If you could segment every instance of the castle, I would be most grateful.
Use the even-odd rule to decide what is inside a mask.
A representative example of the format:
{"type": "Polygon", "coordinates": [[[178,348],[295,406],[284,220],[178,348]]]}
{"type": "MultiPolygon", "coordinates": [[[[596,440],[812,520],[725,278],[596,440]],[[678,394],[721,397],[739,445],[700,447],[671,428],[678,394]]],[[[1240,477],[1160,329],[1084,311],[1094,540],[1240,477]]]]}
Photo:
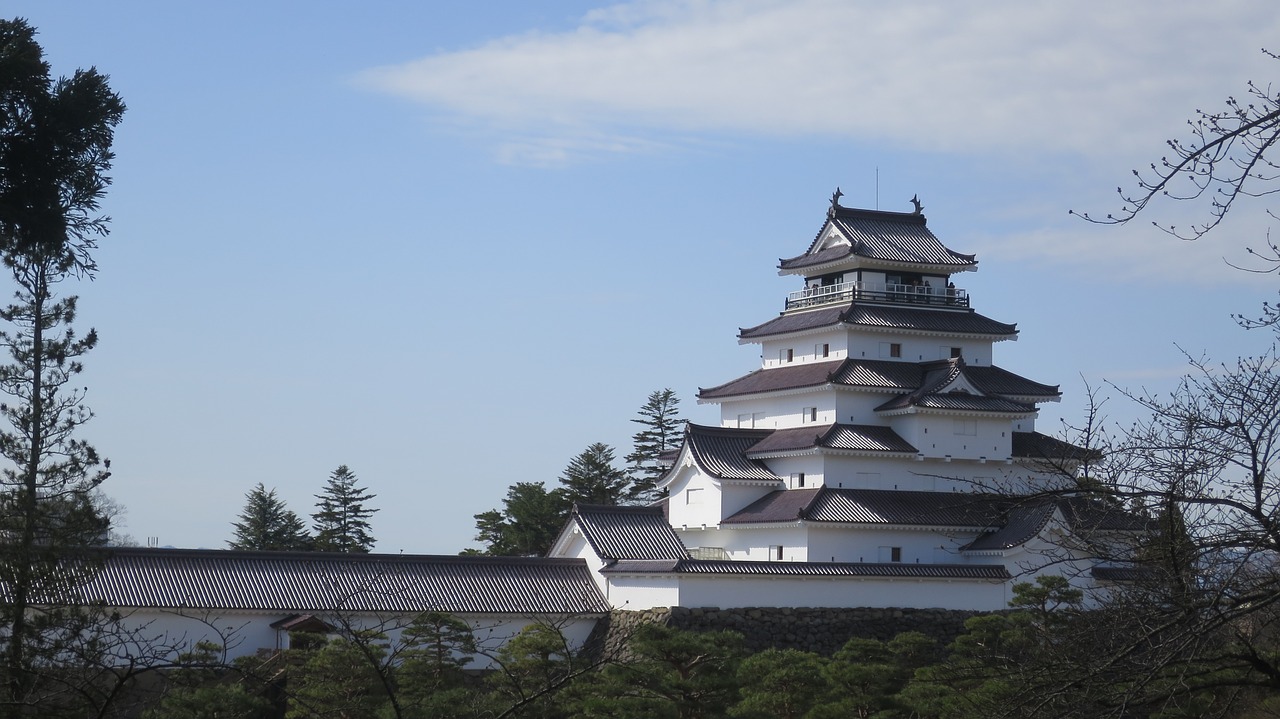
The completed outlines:
{"type": "Polygon", "coordinates": [[[819,232],[803,254],[779,261],[780,274],[804,280],[775,318],[739,331],[739,341],[761,346],[761,368],[699,392],[698,401],[720,405],[718,426],[691,425],[659,486],[668,492],[661,504],[643,507],[576,506],[546,558],[450,557],[133,549],[113,550],[101,572],[83,590],[81,600],[129,610],[129,619],[149,633],[191,639],[239,636],[234,654],[288,646],[290,630],[314,629],[338,613],[370,620],[431,610],[458,614],[498,644],[532,621],[555,621],[577,646],[608,611],[679,607],[929,608],[986,611],[1006,608],[1015,583],[1043,573],[1063,574],[1083,589],[1102,590],[1131,576],[1117,559],[1144,526],[1138,518],[1077,491],[1079,468],[1094,458],[1089,451],[1035,431],[1039,404],[1059,400],[1059,389],[999,368],[993,356],[996,343],[1017,339],[1017,327],[978,314],[958,278],[977,269],[976,257],[952,251],[930,232],[918,201],[910,214],[841,207],[837,190],[819,232]]]}
{"type": "Polygon", "coordinates": [[[592,568],[599,587],[613,607],[696,606],[928,607],[991,610],[1007,607],[1013,584],[1044,572],[1064,573],[1087,588],[1123,579],[1125,570],[1090,548],[1122,546],[1142,526],[1135,518],[1073,492],[1081,463],[1093,458],[1087,450],[1035,431],[1038,404],[1059,401],[1060,389],[1001,369],[994,361],[995,344],[1017,338],[1017,327],[980,315],[956,279],[977,269],[977,258],[948,249],[929,229],[918,200],[912,213],[843,208],[837,189],[821,228],[804,254],[779,261],[779,273],[804,280],[775,318],[739,331],[739,341],[761,346],[761,368],[699,392],[698,402],[720,405],[719,426],[688,425],[683,445],[660,485],[669,494],[660,508],[577,507],[551,556],[584,558],[592,568]]]}

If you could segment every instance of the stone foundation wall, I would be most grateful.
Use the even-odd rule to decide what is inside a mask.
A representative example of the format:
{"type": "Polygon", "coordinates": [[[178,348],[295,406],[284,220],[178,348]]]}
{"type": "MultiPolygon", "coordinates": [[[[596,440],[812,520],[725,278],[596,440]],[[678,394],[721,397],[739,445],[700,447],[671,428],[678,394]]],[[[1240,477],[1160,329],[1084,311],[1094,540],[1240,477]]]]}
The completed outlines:
{"type": "Polygon", "coordinates": [[[985,612],[940,609],[814,608],[745,608],[731,609],[674,607],[634,611],[614,611],[600,622],[589,644],[594,648],[614,652],[621,651],[627,637],[642,623],[656,623],[691,631],[732,630],[744,635],[746,647],[753,652],[769,648],[792,648],[830,656],[854,636],[888,641],[901,632],[917,631],[935,639],[944,646],[961,634],[965,620],[985,612]]]}

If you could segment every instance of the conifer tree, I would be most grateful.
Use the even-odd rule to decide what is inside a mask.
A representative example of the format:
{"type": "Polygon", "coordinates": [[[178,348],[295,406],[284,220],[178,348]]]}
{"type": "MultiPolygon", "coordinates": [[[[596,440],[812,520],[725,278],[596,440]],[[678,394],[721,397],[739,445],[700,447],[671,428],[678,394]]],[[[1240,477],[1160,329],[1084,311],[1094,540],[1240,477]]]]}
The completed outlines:
{"type": "Polygon", "coordinates": [[[377,496],[357,485],[357,476],[345,465],[340,465],[331,475],[322,493],[317,496],[316,511],[312,514],[316,550],[321,551],[355,553],[369,553],[376,540],[371,536],[369,518],[379,509],[367,507],[367,503],[377,496]]]}
{"type": "Polygon", "coordinates": [[[261,482],[246,495],[246,503],[238,521],[233,523],[235,539],[228,543],[231,549],[244,550],[305,550],[310,548],[312,541],[302,520],[279,499],[274,489],[269,490],[261,482]]]}
{"type": "Polygon", "coordinates": [[[592,444],[569,462],[560,479],[566,499],[572,503],[616,505],[629,495],[631,482],[627,474],[613,466],[615,459],[613,448],[598,442],[592,444]]]}
{"type": "Polygon", "coordinates": [[[633,483],[629,498],[641,502],[648,502],[658,498],[655,483],[669,467],[662,459],[663,455],[678,448],[682,439],[682,421],[679,417],[679,399],[671,388],[650,392],[646,402],[631,421],[644,427],[633,435],[633,451],[625,457],[633,483]]]}
{"type": "Polygon", "coordinates": [[[46,716],[85,699],[84,686],[70,687],[70,681],[95,652],[95,635],[109,624],[86,607],[49,599],[76,597],[74,573],[62,571],[68,557],[85,557],[84,548],[101,543],[106,535],[105,521],[93,504],[93,490],[108,477],[105,462],[90,444],[74,435],[93,414],[83,403],[84,390],[73,382],[82,369],[81,358],[97,344],[94,330],[80,337],[70,328],[76,316],[76,298],[56,295],[61,282],[94,276],[96,240],[107,233],[107,218],[98,215],[99,202],[109,184],[114,129],[123,116],[124,104],[97,70],[79,70],[69,78],[54,79],[32,27],[23,20],[0,21],[0,261],[13,279],[13,301],[0,310],[0,317],[8,326],[0,339],[8,363],[0,368],[0,392],[7,396],[0,406],[0,519],[4,540],[0,545],[0,642],[5,658],[0,664],[0,705],[7,716],[25,715],[38,696],[46,716]],[[62,672],[42,671],[52,666],[64,667],[62,672]]]}

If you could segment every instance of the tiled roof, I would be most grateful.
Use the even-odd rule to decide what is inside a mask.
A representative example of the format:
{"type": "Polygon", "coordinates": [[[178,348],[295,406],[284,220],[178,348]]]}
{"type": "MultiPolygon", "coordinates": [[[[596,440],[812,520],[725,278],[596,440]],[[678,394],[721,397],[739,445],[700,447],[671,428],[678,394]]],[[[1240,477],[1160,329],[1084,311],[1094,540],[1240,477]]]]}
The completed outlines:
{"type": "Polygon", "coordinates": [[[1002,550],[1021,545],[1036,536],[1052,516],[1055,508],[1054,503],[1043,503],[1038,505],[1013,507],[1009,512],[1005,520],[1005,526],[995,531],[984,534],[966,546],[964,550],[1002,550]]]}
{"type": "Polygon", "coordinates": [[[81,600],[120,607],[213,610],[237,609],[289,612],[419,612],[429,610],[457,613],[597,613],[609,611],[583,560],[465,556],[368,555],[336,553],[118,548],[109,550],[103,570],[83,589],[81,600]]]}
{"type": "Polygon", "coordinates": [[[896,398],[877,407],[875,411],[884,411],[907,408],[911,406],[934,409],[1021,414],[1036,412],[1034,406],[998,397],[987,397],[965,393],[950,392],[941,394],[907,395],[896,398]]]}
{"type": "Polygon", "coordinates": [[[1025,397],[1059,397],[1061,393],[1059,386],[1042,384],[995,366],[984,366],[966,365],[966,376],[977,386],[985,392],[998,395],[1025,397]]]}
{"type": "Polygon", "coordinates": [[[619,562],[601,571],[608,573],[664,573],[687,574],[844,577],[862,577],[1009,580],[1011,576],[1003,565],[924,564],[902,563],[862,563],[706,560],[687,559],[674,562],[619,562]]]}
{"type": "MultiPolygon", "coordinates": [[[[968,367],[961,357],[953,359],[922,363],[923,376],[919,387],[913,392],[894,398],[876,407],[876,411],[887,411],[915,407],[953,410],[1023,414],[1036,411],[1034,406],[995,395],[989,396],[972,394],[965,388],[958,391],[953,383],[961,380],[981,391],[970,375],[968,367]]],[[[1006,376],[1003,381],[1010,381],[1006,376]]]]}
{"type": "MultiPolygon", "coordinates": [[[[922,363],[886,360],[851,359],[801,363],[759,370],[717,386],[700,390],[698,396],[701,400],[819,386],[829,383],[847,386],[910,391],[921,387],[930,368],[941,363],[949,364],[955,360],[922,363]]],[[[1059,397],[1058,387],[1038,383],[997,367],[966,366],[966,377],[985,393],[1019,397],[1059,397]]]]}
{"type": "Polygon", "coordinates": [[[667,520],[662,506],[610,506],[577,504],[569,521],[577,521],[585,537],[598,556],[607,561],[626,559],[683,559],[689,556],[687,550],[667,520]]]}
{"type": "Polygon", "coordinates": [[[1033,459],[1080,461],[1087,459],[1094,460],[1100,459],[1102,455],[1096,450],[1087,449],[1037,432],[1016,432],[1012,433],[1012,456],[1033,459]]]}
{"type": "Polygon", "coordinates": [[[855,302],[850,305],[838,305],[817,310],[782,315],[755,327],[740,329],[739,339],[747,340],[844,324],[892,330],[908,330],[1004,337],[1017,335],[1016,324],[1001,323],[972,311],[963,311],[875,305],[855,302]]]}
{"type": "Polygon", "coordinates": [[[748,450],[749,454],[802,450],[818,447],[857,451],[867,451],[916,453],[917,449],[897,434],[893,429],[884,426],[841,424],[824,425],[776,430],[748,450]]]}
{"type": "Polygon", "coordinates": [[[698,397],[702,399],[785,390],[806,387],[819,386],[833,380],[833,374],[839,370],[844,363],[838,359],[834,361],[802,363],[775,368],[757,370],[746,375],[717,386],[698,390],[698,397]]]}
{"type": "Polygon", "coordinates": [[[808,490],[778,490],[765,496],[724,520],[723,524],[791,522],[801,519],[820,522],[963,527],[980,528],[999,526],[1002,511],[1009,501],[1004,497],[987,494],[862,489],[822,487],[808,490]]]}
{"type": "Polygon", "coordinates": [[[720,479],[764,480],[782,480],[761,461],[750,459],[746,456],[746,451],[773,431],[768,429],[744,429],[713,427],[688,423],[684,442],[700,467],[709,474],[720,479]]]}
{"type": "Polygon", "coordinates": [[[834,224],[844,237],[852,243],[851,247],[833,247],[814,253],[817,240],[810,246],[809,253],[779,263],[783,270],[820,264],[853,255],[874,259],[917,264],[949,265],[967,267],[976,264],[974,256],[957,253],[946,248],[927,227],[925,218],[922,214],[888,212],[837,207],[827,223],[834,224]]]}
{"type": "Polygon", "coordinates": [[[999,550],[1019,546],[1037,535],[1053,515],[1055,510],[1060,511],[1065,522],[1072,532],[1082,536],[1097,531],[1142,531],[1148,528],[1143,519],[1122,509],[1088,497],[1080,496],[1065,496],[1029,500],[1025,503],[1010,503],[1002,528],[981,536],[968,545],[964,550],[999,550]]]}

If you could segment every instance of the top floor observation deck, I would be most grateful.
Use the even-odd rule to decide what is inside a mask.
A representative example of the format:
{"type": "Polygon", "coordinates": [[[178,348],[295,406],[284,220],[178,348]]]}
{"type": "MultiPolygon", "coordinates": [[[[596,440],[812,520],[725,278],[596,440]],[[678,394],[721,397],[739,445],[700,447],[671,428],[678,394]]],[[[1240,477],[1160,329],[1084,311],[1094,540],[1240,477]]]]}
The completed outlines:
{"type": "Polygon", "coordinates": [[[821,286],[813,286],[788,294],[785,307],[787,311],[860,301],[961,308],[968,308],[970,303],[967,291],[950,286],[932,286],[928,283],[920,284],[882,283],[859,281],[855,282],[842,282],[821,286]]]}

